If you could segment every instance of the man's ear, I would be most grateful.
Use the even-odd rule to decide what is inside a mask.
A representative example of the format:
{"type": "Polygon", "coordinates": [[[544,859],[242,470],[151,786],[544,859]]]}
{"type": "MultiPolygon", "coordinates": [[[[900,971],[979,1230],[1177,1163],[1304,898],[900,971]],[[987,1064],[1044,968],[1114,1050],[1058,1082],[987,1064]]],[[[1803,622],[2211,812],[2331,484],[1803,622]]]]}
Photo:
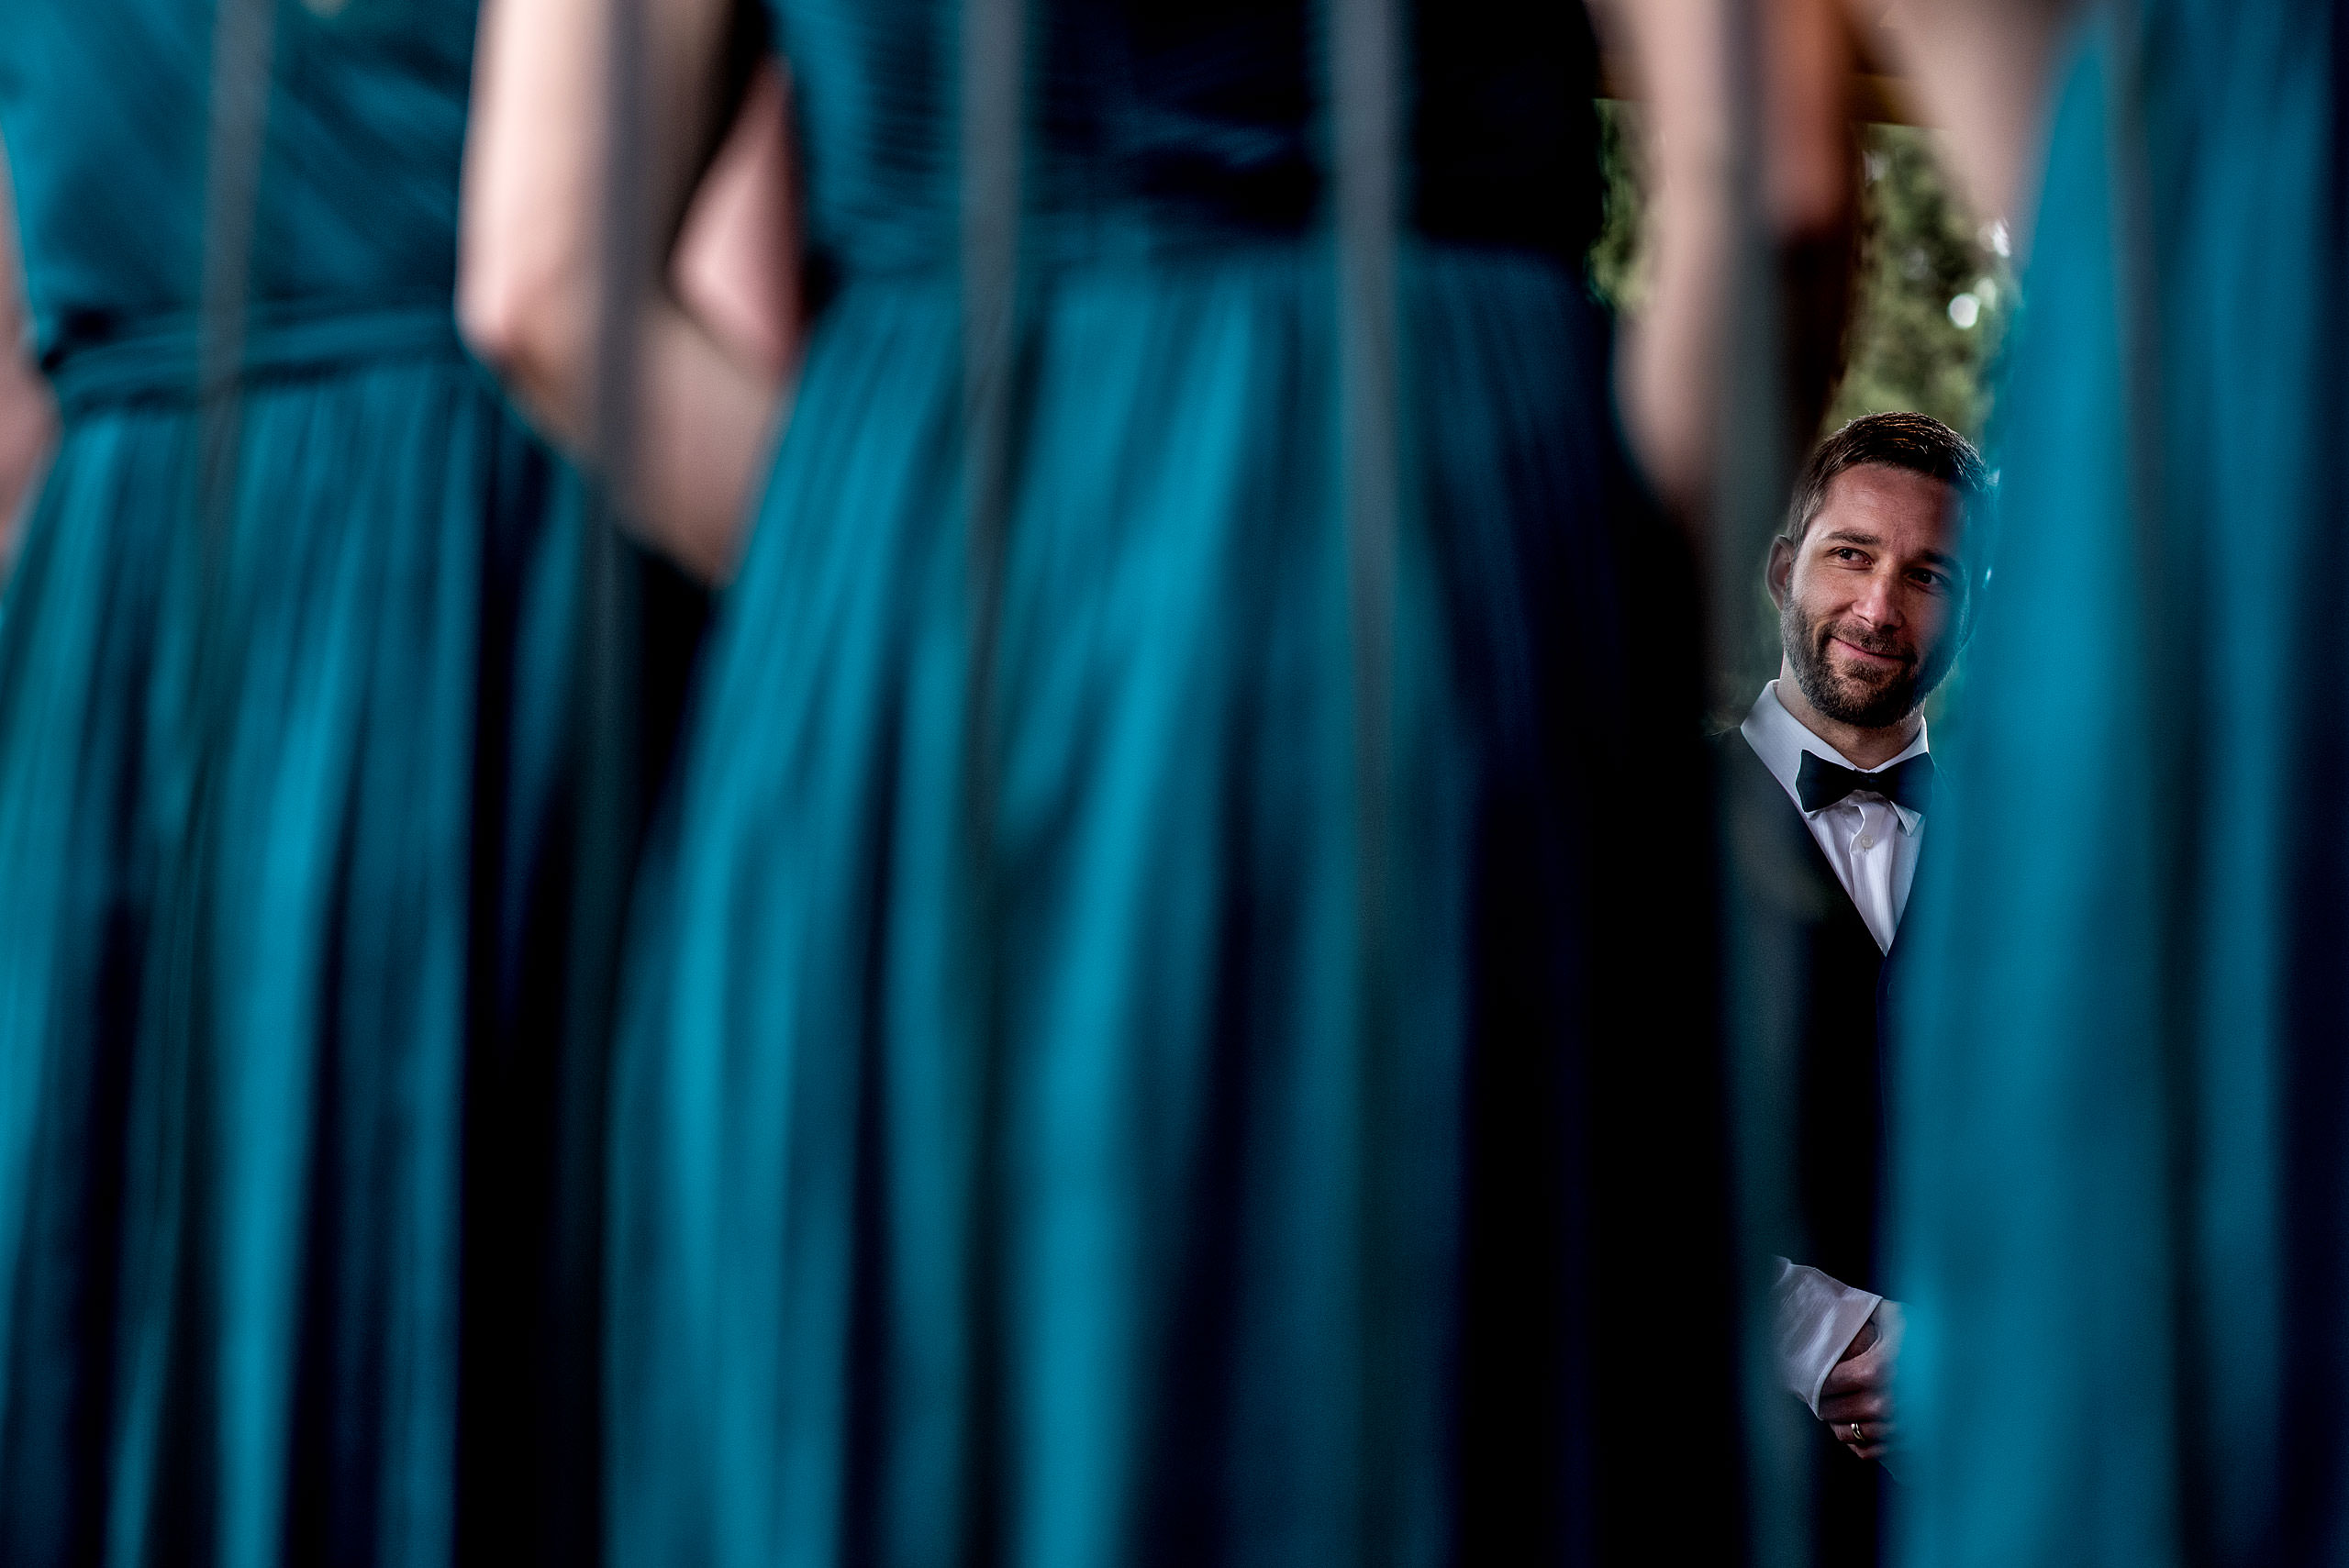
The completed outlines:
{"type": "Polygon", "coordinates": [[[1775,606],[1783,611],[1790,590],[1790,581],[1796,555],[1796,543],[1783,534],[1772,539],[1765,573],[1765,585],[1775,606]]]}

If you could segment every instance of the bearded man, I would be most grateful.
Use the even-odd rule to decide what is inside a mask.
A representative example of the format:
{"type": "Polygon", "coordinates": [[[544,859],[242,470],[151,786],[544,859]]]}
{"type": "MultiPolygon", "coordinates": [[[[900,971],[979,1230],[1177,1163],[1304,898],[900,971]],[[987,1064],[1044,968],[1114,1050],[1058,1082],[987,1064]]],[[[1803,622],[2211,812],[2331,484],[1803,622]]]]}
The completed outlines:
{"type": "Polygon", "coordinates": [[[1782,1381],[1822,1422],[1821,1455],[1809,1478],[1815,1561],[1824,1564],[1876,1563],[1881,1551],[1881,1460],[1898,1451],[1890,1376],[1900,1337],[1899,1307],[1877,1293],[1876,1227],[1884,1160],[1883,1003],[1932,809],[1935,781],[1921,705],[1947,672],[1966,630],[1971,592],[1956,543],[1965,506],[1984,486],[1982,462],[1968,442],[1934,419],[1909,412],[1855,419],[1820,444],[1808,461],[1767,563],[1767,588],[1780,613],[1782,663],[1739,729],[1720,737],[1747,962],[1779,968],[1753,977],[1760,994],[1780,998],[1794,1069],[1796,1228],[1778,1263],[1773,1305],[1782,1381]]]}

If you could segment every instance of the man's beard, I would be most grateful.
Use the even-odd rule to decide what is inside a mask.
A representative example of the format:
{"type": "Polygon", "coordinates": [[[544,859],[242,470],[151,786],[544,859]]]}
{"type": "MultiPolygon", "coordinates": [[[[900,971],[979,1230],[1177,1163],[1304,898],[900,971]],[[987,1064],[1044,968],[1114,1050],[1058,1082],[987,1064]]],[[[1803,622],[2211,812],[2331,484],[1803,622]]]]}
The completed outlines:
{"type": "Polygon", "coordinates": [[[1828,718],[1860,728],[1884,728],[1899,722],[1916,710],[1944,673],[1938,661],[1929,662],[1897,638],[1871,632],[1842,621],[1820,625],[1809,621],[1790,596],[1781,611],[1782,644],[1792,664],[1799,688],[1813,708],[1828,718]],[[1834,638],[1869,652],[1904,662],[1881,684],[1871,684],[1837,671],[1830,661],[1826,646],[1834,638]]]}

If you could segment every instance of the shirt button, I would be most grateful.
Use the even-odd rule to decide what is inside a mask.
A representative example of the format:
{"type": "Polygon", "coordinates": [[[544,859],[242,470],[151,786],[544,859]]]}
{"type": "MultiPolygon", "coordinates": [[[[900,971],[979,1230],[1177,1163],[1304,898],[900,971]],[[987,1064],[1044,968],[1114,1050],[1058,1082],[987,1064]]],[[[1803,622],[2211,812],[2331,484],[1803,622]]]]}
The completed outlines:
{"type": "Polygon", "coordinates": [[[1875,847],[1876,840],[1871,833],[1864,832],[1855,840],[1855,848],[1862,851],[1866,851],[1875,847]]]}

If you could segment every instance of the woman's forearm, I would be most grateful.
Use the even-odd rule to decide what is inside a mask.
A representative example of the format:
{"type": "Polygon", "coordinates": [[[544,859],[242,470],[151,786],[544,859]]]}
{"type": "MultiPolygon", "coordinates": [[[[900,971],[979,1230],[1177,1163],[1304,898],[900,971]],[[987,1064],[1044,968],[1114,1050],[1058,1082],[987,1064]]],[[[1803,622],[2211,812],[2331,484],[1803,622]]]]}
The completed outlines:
{"type": "Polygon", "coordinates": [[[1901,71],[1914,82],[1927,118],[1943,131],[1952,165],[1978,213],[2007,219],[2019,251],[2028,239],[2038,150],[2044,130],[2049,71],[2061,29],[2075,6],[2070,0],[1898,0],[1885,11],[1880,0],[1846,0],[1857,13],[1881,14],[1882,33],[1897,54],[1901,71]]]}
{"type": "Polygon", "coordinates": [[[1736,329],[1738,267],[1769,265],[1772,306],[1783,313],[1776,373],[1792,432],[1823,412],[1845,305],[1843,265],[1854,205],[1848,96],[1853,42],[1838,0],[1767,0],[1739,18],[1728,0],[1620,0],[1593,8],[1644,104],[1654,272],[1644,312],[1627,325],[1618,382],[1627,428],[1651,480],[1677,513],[1693,521],[1709,510],[1725,404],[1722,385],[1736,329]]]}
{"type": "MultiPolygon", "coordinates": [[[[484,8],[466,166],[459,310],[468,339],[550,437],[596,468],[629,476],[623,507],[651,543],[706,578],[729,571],[749,488],[781,405],[782,367],[740,329],[707,321],[671,284],[673,253],[711,153],[726,0],[670,0],[645,6],[643,201],[634,241],[645,247],[631,296],[618,307],[634,326],[634,450],[622,455],[596,450],[596,380],[605,288],[608,14],[603,0],[494,0],[484,8]]],[[[765,266],[792,266],[787,239],[732,233],[724,243],[766,245],[765,266]]],[[[782,166],[779,108],[774,125],[756,129],[775,144],[763,167],[782,166]]]]}
{"type": "Polygon", "coordinates": [[[603,190],[606,14],[598,0],[486,0],[482,9],[462,182],[458,313],[468,338],[551,437],[574,450],[584,449],[592,422],[592,385],[603,190]]]}
{"type": "Polygon", "coordinates": [[[0,156],[0,582],[6,578],[15,555],[24,518],[54,434],[56,418],[48,386],[35,365],[21,283],[12,196],[5,156],[0,156]]]}
{"type": "Polygon", "coordinates": [[[1593,7],[1611,48],[1631,69],[1631,89],[1642,102],[1650,176],[1649,214],[1656,268],[1646,310],[1627,328],[1619,367],[1620,392],[1627,430],[1650,478],[1675,510],[1689,520],[1702,516],[1709,495],[1717,433],[1722,335],[1735,239],[1730,191],[1739,165],[1730,76],[1729,18],[1724,0],[1616,0],[1593,7]]]}
{"type": "Polygon", "coordinates": [[[720,583],[731,576],[751,494],[782,411],[782,377],[745,354],[720,344],[709,328],[664,295],[655,295],[642,308],[638,355],[639,404],[635,429],[638,447],[631,468],[636,505],[658,547],[703,582],[720,583]]]}

